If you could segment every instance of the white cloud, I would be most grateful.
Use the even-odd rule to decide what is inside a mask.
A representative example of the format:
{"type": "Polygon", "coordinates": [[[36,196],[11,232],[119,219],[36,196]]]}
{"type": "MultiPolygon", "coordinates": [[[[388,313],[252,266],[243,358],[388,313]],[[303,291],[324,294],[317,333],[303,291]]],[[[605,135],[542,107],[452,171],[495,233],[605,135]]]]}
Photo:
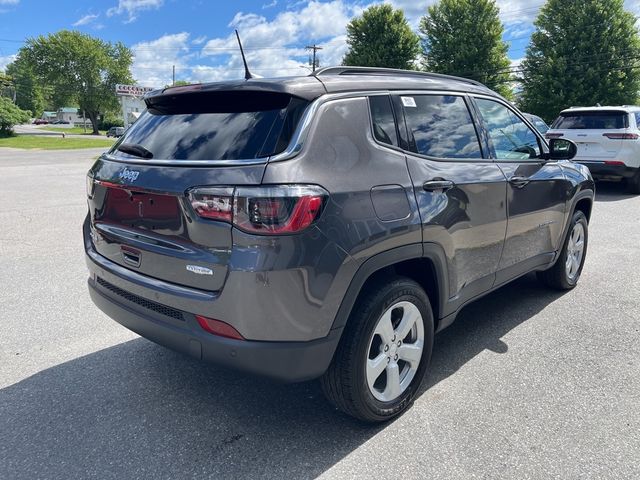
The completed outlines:
{"type": "Polygon", "coordinates": [[[176,78],[181,80],[190,79],[188,63],[194,57],[189,48],[189,34],[185,32],[175,34],[165,35],[153,41],[139,43],[132,46],[134,58],[132,69],[133,76],[140,84],[145,86],[162,87],[172,83],[172,69],[175,64],[176,78]]]}
{"type": "Polygon", "coordinates": [[[0,5],[14,5],[18,4],[20,0],[0,0],[0,5]]]}
{"type": "MultiPolygon", "coordinates": [[[[314,43],[324,48],[319,53],[321,66],[336,65],[340,63],[346,51],[346,24],[371,4],[379,4],[380,0],[359,0],[355,5],[349,0],[334,0],[323,2],[316,0],[292,0],[285,4],[285,9],[268,18],[260,13],[239,11],[230,22],[228,35],[209,39],[205,36],[191,38],[187,32],[163,36],[155,40],[139,43],[133,47],[135,57],[133,70],[136,78],[144,84],[155,86],[163,86],[170,83],[172,65],[176,65],[176,79],[203,82],[237,78],[242,78],[244,70],[233,28],[239,30],[251,72],[267,77],[299,75],[309,73],[308,63],[309,53],[304,47],[314,43]]],[[[497,0],[501,11],[501,18],[505,24],[505,40],[520,42],[514,56],[523,56],[527,38],[533,29],[533,24],[543,0],[497,0]]],[[[402,8],[411,25],[416,29],[421,17],[436,0],[386,0],[397,8],[402,8]]],[[[121,13],[128,13],[135,18],[135,12],[142,8],[158,8],[162,0],[127,1],[121,0],[119,6],[121,13]]],[[[626,0],[626,8],[640,12],[640,3],[636,0],[626,0]]],[[[519,65],[519,60],[514,60],[514,65],[519,65]]],[[[265,0],[265,5],[269,5],[269,0],[265,0]]]]}
{"type": "Polygon", "coordinates": [[[262,9],[268,9],[274,7],[278,4],[278,0],[273,0],[269,3],[265,4],[262,5],[262,9]]]}
{"type": "Polygon", "coordinates": [[[81,26],[89,24],[95,21],[99,16],[98,14],[88,14],[83,16],[74,23],[71,25],[76,26],[81,26]]]}
{"type": "Polygon", "coordinates": [[[5,70],[7,65],[13,62],[17,57],[17,55],[13,54],[12,55],[2,56],[0,54],[0,71],[4,71],[5,70]]]}
{"type": "Polygon", "coordinates": [[[110,17],[116,15],[126,14],[128,18],[127,17],[126,24],[136,20],[138,12],[146,10],[157,9],[163,6],[164,0],[119,0],[117,6],[108,9],[106,13],[110,17]]]}
{"type": "MultiPolygon", "coordinates": [[[[297,10],[286,10],[279,13],[270,21],[263,16],[253,13],[238,12],[228,26],[239,31],[249,66],[251,71],[262,76],[290,76],[308,73],[308,52],[305,46],[315,43],[322,47],[318,54],[322,66],[340,63],[346,50],[346,24],[356,14],[361,12],[362,6],[347,5],[343,0],[335,0],[325,3],[313,0],[299,5],[297,10]]],[[[209,40],[203,48],[201,54],[202,58],[219,64],[212,67],[201,64],[193,70],[194,79],[205,81],[242,77],[243,67],[234,32],[226,36],[209,40]]]]}

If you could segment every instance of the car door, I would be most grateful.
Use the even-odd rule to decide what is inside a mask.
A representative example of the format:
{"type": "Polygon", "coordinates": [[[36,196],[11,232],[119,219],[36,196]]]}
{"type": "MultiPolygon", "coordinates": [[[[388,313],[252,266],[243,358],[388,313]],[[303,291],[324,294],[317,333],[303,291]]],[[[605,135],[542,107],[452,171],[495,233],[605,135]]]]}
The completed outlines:
{"type": "Polygon", "coordinates": [[[507,205],[508,223],[503,252],[499,264],[496,283],[501,283],[532,269],[550,262],[559,248],[564,225],[566,202],[570,186],[559,163],[542,159],[547,148],[539,135],[507,103],[495,98],[474,95],[474,103],[487,136],[491,155],[502,170],[507,180],[507,205]]]}
{"type": "Polygon", "coordinates": [[[425,248],[434,242],[443,248],[448,264],[448,290],[451,308],[490,289],[493,285],[506,231],[506,180],[501,170],[492,160],[483,158],[483,152],[466,95],[446,92],[399,95],[393,95],[393,103],[398,113],[399,130],[406,139],[407,161],[421,218],[425,248]]]}

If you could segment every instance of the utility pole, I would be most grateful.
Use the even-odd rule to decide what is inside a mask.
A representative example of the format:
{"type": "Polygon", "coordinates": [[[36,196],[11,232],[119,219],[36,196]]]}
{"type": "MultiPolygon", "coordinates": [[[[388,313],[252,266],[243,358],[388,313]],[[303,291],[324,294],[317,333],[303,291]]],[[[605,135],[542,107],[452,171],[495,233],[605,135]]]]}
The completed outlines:
{"type": "Polygon", "coordinates": [[[173,65],[172,68],[172,86],[175,86],[175,65],[173,65]]]}
{"type": "Polygon", "coordinates": [[[313,46],[306,46],[305,48],[312,51],[312,60],[310,64],[312,68],[312,72],[315,72],[316,68],[319,67],[319,60],[317,59],[316,52],[323,49],[323,47],[318,46],[315,44],[311,45],[313,46]]]}

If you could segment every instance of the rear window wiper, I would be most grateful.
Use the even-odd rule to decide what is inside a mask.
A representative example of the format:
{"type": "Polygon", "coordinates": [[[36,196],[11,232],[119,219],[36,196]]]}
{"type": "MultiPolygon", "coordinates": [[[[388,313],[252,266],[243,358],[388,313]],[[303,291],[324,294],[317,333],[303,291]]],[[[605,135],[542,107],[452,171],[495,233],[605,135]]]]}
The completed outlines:
{"type": "Polygon", "coordinates": [[[117,148],[118,151],[136,156],[147,159],[153,158],[153,153],[141,145],[137,144],[129,143],[121,143],[117,148]]]}

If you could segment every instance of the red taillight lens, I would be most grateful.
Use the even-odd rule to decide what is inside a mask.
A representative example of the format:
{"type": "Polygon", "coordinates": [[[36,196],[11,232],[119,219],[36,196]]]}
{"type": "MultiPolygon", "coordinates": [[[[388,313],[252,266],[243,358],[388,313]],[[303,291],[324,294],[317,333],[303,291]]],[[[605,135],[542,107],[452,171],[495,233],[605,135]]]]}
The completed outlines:
{"type": "Polygon", "coordinates": [[[608,138],[611,139],[632,140],[636,140],[640,137],[638,134],[632,133],[604,133],[603,136],[608,138]]]}
{"type": "Polygon", "coordinates": [[[308,228],[319,216],[329,194],[319,186],[301,185],[282,185],[280,186],[252,187],[237,187],[232,198],[229,189],[197,188],[189,192],[190,203],[198,215],[204,218],[231,222],[238,228],[248,233],[274,235],[296,233],[308,228]]]}
{"type": "Polygon", "coordinates": [[[196,319],[203,330],[215,335],[240,340],[244,340],[244,337],[234,328],[230,325],[222,321],[198,315],[195,315],[196,319]]]}
{"type": "Polygon", "coordinates": [[[613,160],[609,160],[604,162],[605,165],[616,166],[623,166],[626,164],[622,161],[613,160]]]}
{"type": "Polygon", "coordinates": [[[189,199],[193,208],[200,217],[220,221],[231,222],[233,217],[233,188],[201,188],[189,191],[189,199]]]}
{"type": "Polygon", "coordinates": [[[564,134],[562,133],[547,133],[546,135],[545,133],[545,138],[548,139],[560,138],[564,136],[564,134]]]}

